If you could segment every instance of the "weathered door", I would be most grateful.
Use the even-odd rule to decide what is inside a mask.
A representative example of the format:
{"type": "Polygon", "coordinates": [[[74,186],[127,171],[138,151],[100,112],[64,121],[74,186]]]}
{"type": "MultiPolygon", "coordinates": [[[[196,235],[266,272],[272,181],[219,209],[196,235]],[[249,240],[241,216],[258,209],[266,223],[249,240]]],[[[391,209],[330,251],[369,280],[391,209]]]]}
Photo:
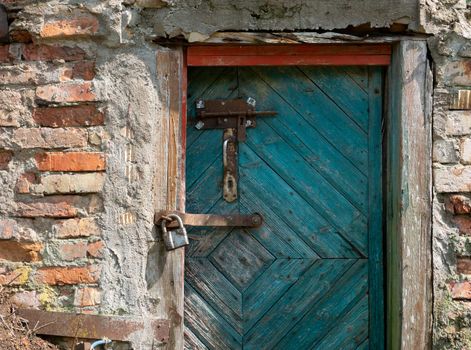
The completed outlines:
{"type": "Polygon", "coordinates": [[[383,349],[381,177],[381,128],[382,70],[378,67],[290,67],[193,68],[189,69],[186,180],[186,208],[189,213],[261,213],[266,221],[259,229],[217,228],[193,229],[189,231],[191,243],[186,252],[185,285],[185,326],[186,348],[194,349],[383,349]],[[222,130],[196,130],[192,119],[196,99],[224,99],[249,96],[255,98],[257,110],[276,110],[277,117],[257,118],[257,128],[247,130],[247,142],[239,144],[239,199],[229,204],[222,199],[222,130]]]}

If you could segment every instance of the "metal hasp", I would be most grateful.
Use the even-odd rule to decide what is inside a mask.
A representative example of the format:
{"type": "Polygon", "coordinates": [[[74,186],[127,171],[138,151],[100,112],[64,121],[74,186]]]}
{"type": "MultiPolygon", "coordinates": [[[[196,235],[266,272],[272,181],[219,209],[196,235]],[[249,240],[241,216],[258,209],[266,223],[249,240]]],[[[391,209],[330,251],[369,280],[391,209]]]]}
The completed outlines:
{"type": "Polygon", "coordinates": [[[256,127],[256,116],[273,116],[277,114],[275,111],[255,111],[256,100],[250,97],[245,100],[241,99],[223,100],[198,100],[196,103],[196,122],[195,126],[198,130],[213,129],[224,129],[223,136],[223,164],[224,168],[223,185],[223,198],[228,202],[232,202],[236,200],[238,196],[237,184],[238,180],[237,162],[238,146],[238,142],[244,142],[246,139],[246,129],[256,127]]]}
{"type": "MultiPolygon", "coordinates": [[[[159,211],[155,213],[154,220],[155,224],[161,224],[167,218],[177,214],[182,221],[184,226],[209,227],[240,227],[255,228],[261,226],[263,223],[263,218],[261,214],[257,213],[246,215],[234,214],[226,215],[204,214],[184,213],[177,211],[159,211]]],[[[168,222],[165,228],[176,228],[180,226],[178,221],[173,220],[168,222]]]]}
{"type": "Polygon", "coordinates": [[[145,320],[141,317],[106,316],[56,312],[50,312],[41,310],[25,309],[18,309],[17,314],[28,321],[31,327],[37,329],[36,334],[69,337],[81,339],[100,339],[104,337],[116,341],[130,341],[135,340],[136,335],[150,328],[155,341],[159,343],[167,343],[169,338],[170,325],[170,321],[166,320],[156,319],[145,320]]]}

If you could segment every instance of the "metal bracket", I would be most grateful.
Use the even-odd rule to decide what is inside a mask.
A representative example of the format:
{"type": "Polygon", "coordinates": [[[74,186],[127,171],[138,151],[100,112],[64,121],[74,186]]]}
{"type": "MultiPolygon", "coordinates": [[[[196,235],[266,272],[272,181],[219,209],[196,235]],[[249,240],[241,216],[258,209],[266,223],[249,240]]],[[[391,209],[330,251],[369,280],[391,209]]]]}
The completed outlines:
{"type": "Polygon", "coordinates": [[[238,180],[237,165],[238,143],[246,141],[246,129],[256,127],[256,116],[272,116],[278,114],[273,111],[255,111],[256,100],[250,97],[246,100],[241,99],[225,100],[198,100],[196,103],[196,109],[197,117],[195,125],[198,130],[215,129],[224,129],[223,138],[223,156],[224,168],[223,191],[223,198],[228,202],[232,202],[236,200],[238,196],[237,184],[238,180]]]}
{"type": "MultiPolygon", "coordinates": [[[[257,213],[248,215],[232,214],[226,215],[204,214],[183,213],[178,211],[159,211],[155,213],[154,220],[155,224],[160,224],[161,220],[171,214],[176,214],[181,218],[185,226],[216,227],[242,227],[255,228],[261,226],[263,223],[263,218],[261,214],[257,213]]],[[[175,221],[171,221],[168,227],[171,228],[179,226],[175,221]]]]}

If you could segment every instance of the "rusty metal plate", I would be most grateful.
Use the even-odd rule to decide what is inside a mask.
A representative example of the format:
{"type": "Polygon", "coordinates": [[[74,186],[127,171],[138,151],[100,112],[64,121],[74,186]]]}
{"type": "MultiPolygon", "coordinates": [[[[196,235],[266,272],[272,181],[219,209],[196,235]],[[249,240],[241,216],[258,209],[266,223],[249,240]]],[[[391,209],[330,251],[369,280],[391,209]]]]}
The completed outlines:
{"type": "MultiPolygon", "coordinates": [[[[171,214],[175,214],[181,217],[184,225],[189,226],[224,227],[253,227],[251,228],[259,227],[263,222],[262,214],[256,213],[248,215],[234,214],[226,215],[204,214],[200,214],[184,213],[176,211],[158,211],[155,215],[155,223],[159,224],[162,218],[171,214]]],[[[177,222],[173,222],[168,225],[168,227],[177,227],[177,222]]]]}
{"type": "MultiPolygon", "coordinates": [[[[147,324],[142,318],[113,316],[92,315],[42,311],[44,310],[18,309],[17,314],[28,321],[31,329],[37,329],[37,334],[68,337],[84,339],[100,339],[104,337],[116,341],[131,341],[133,336],[140,331],[144,329],[147,324]]],[[[151,325],[153,332],[154,339],[165,344],[168,341],[170,324],[168,320],[153,319],[148,321],[151,325]]]]}

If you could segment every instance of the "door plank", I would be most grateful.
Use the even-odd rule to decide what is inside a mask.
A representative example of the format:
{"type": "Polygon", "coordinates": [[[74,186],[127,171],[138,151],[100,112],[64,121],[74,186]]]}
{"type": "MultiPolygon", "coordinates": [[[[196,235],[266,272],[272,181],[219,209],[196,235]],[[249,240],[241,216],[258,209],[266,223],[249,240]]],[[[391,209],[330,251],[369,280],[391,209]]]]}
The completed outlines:
{"type": "MultiPolygon", "coordinates": [[[[277,110],[278,116],[263,119],[284,139],[284,141],[304,157],[305,162],[316,170],[344,196],[365,214],[367,214],[367,177],[361,172],[321,134],[279,96],[273,93],[272,89],[262,80],[250,74],[250,70],[240,70],[241,93],[247,96],[257,96],[257,107],[262,110],[277,110]]],[[[247,133],[257,133],[256,129],[249,129],[247,133]]]]}
{"type": "Polygon", "coordinates": [[[307,120],[311,125],[319,127],[319,131],[329,140],[335,140],[334,145],[361,171],[365,174],[367,173],[367,139],[365,134],[361,128],[355,123],[317,87],[295,67],[265,67],[253,69],[264,81],[274,89],[274,91],[307,120]],[[285,79],[288,75],[289,79],[285,79]]]}
{"type": "Polygon", "coordinates": [[[242,349],[242,338],[234,328],[222,317],[196,292],[194,288],[187,283],[185,286],[185,327],[188,327],[209,349],[242,349]]]}
{"type": "Polygon", "coordinates": [[[342,236],[348,239],[363,256],[367,256],[367,237],[364,233],[366,229],[367,221],[365,216],[349,202],[316,171],[309,167],[298,154],[277,135],[272,130],[262,119],[257,126],[257,133],[250,133],[246,143],[239,148],[245,150],[248,146],[256,153],[288,184],[304,199],[314,207],[327,220],[341,232],[342,236]]]}
{"type": "Polygon", "coordinates": [[[368,307],[369,301],[368,296],[364,296],[359,303],[358,303],[348,312],[346,316],[339,320],[335,326],[331,330],[321,341],[313,345],[310,349],[331,349],[354,350],[363,344],[364,340],[368,337],[368,320],[369,312],[368,307]]]}
{"type": "Polygon", "coordinates": [[[366,295],[368,288],[368,265],[366,260],[362,259],[356,261],[353,265],[340,279],[336,280],[334,285],[328,292],[323,295],[321,300],[313,307],[294,325],[289,332],[285,333],[283,339],[273,349],[307,349],[314,343],[325,335],[332,327],[338,323],[338,319],[348,311],[354,305],[366,295]]]}
{"type": "Polygon", "coordinates": [[[247,332],[272,306],[300,277],[311,265],[317,261],[316,259],[278,259],[268,268],[266,272],[249,287],[243,294],[243,303],[244,331],[247,332]]]}
{"type": "Polygon", "coordinates": [[[210,261],[206,259],[196,258],[188,258],[186,265],[186,280],[200,295],[210,305],[228,322],[241,334],[243,333],[242,322],[242,295],[232,283],[212,265],[210,261]]]}
{"type": "Polygon", "coordinates": [[[251,192],[250,200],[255,201],[259,196],[261,201],[269,203],[275,213],[288,225],[321,257],[359,257],[359,255],[346,240],[342,238],[334,228],[322,217],[316,212],[312,206],[284,181],[270,168],[248,147],[241,147],[240,154],[240,165],[241,179],[243,174],[247,170],[247,175],[240,184],[240,189],[244,192],[247,197],[251,192]]]}
{"type": "Polygon", "coordinates": [[[344,73],[340,67],[324,67],[325,69],[317,67],[298,67],[312,82],[341,108],[343,112],[351,118],[355,123],[359,125],[364,132],[368,134],[368,94],[344,73]]]}
{"type": "Polygon", "coordinates": [[[368,68],[364,66],[345,66],[347,67],[342,67],[343,69],[357,84],[359,86],[365,91],[367,91],[368,87],[368,68]]]}
{"type": "Polygon", "coordinates": [[[346,259],[321,259],[312,265],[303,275],[273,306],[254,326],[244,337],[244,349],[248,350],[253,349],[272,349],[275,344],[282,338],[293,323],[302,318],[305,312],[327,293],[332,286],[337,283],[337,279],[351,266],[354,261],[346,259]],[[319,281],[319,283],[313,283],[313,281],[319,281]]]}

